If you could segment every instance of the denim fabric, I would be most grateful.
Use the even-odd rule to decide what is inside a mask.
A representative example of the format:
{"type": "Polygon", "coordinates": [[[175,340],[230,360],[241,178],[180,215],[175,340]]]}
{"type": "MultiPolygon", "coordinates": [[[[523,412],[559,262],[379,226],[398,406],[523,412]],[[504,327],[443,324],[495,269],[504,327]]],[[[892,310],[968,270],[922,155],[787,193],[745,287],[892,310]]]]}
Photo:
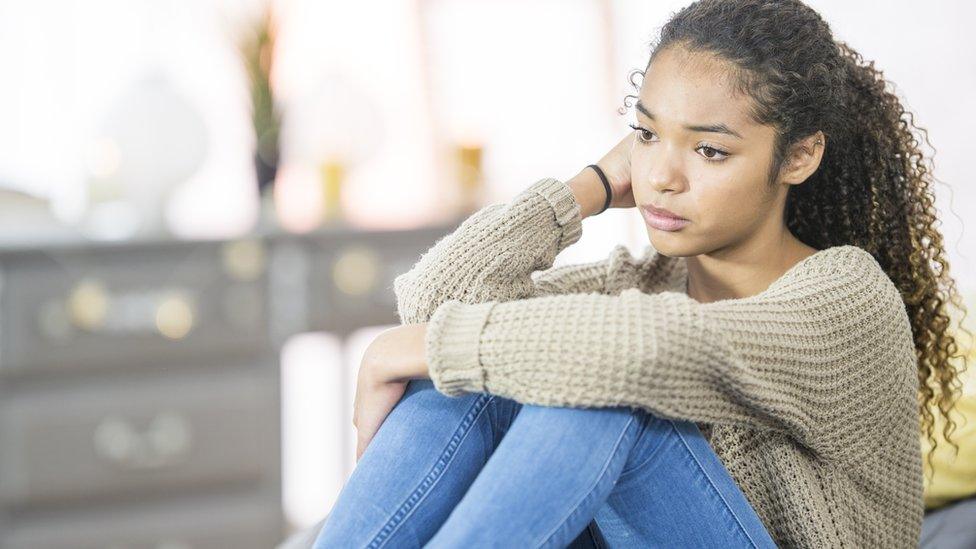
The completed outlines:
{"type": "Polygon", "coordinates": [[[693,422],[675,421],[632,408],[574,408],[525,405],[487,393],[472,393],[450,398],[437,391],[430,380],[413,380],[372,440],[340,494],[316,540],[315,548],[336,547],[567,547],[594,519],[609,547],[776,547],[761,521],[693,422]]]}

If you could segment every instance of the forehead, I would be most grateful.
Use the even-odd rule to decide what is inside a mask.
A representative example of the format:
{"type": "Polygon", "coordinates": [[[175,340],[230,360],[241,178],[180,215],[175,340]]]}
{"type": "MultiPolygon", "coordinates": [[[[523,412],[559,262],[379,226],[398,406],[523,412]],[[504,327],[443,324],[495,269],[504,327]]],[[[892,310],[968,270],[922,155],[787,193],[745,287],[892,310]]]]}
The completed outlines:
{"type": "Polygon", "coordinates": [[[733,128],[747,130],[756,125],[749,113],[751,103],[748,97],[738,94],[731,85],[733,74],[728,63],[706,53],[694,53],[672,46],[659,52],[647,68],[639,94],[641,104],[653,113],[657,120],[683,124],[712,123],[722,122],[733,128]]]}

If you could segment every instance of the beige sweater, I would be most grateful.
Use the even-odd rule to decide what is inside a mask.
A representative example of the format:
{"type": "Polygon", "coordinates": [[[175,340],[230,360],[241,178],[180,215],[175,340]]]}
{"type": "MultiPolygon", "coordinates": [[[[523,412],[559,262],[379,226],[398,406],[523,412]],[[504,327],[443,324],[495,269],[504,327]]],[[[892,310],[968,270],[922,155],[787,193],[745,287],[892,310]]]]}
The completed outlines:
{"type": "Polygon", "coordinates": [[[899,292],[869,252],[848,244],[824,249],[806,257],[757,296],[701,304],[686,294],[686,261],[659,254],[648,245],[637,259],[622,245],[616,245],[605,260],[551,267],[557,254],[580,239],[582,227],[580,209],[568,185],[554,178],[543,178],[508,202],[485,206],[440,240],[393,283],[402,323],[429,322],[425,350],[434,387],[448,396],[484,391],[526,404],[575,407],[633,406],[660,416],[697,423],[780,547],[917,547],[923,514],[916,363],[910,323],[899,292]]]}

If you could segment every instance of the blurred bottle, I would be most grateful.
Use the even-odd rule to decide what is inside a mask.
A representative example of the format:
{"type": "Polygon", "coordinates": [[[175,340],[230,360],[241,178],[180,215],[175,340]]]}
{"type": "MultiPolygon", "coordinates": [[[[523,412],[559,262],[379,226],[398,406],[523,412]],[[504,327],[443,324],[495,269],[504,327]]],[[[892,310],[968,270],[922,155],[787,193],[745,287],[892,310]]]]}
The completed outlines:
{"type": "Polygon", "coordinates": [[[458,206],[461,216],[466,217],[478,210],[484,202],[484,180],[482,167],[483,147],[480,143],[472,141],[458,142],[455,149],[456,169],[456,180],[459,187],[459,202],[458,206]]]}
{"type": "Polygon", "coordinates": [[[344,217],[341,204],[342,188],[346,172],[344,163],[339,157],[331,156],[321,163],[320,168],[322,187],[323,209],[323,223],[337,223],[342,221],[344,217]]]}

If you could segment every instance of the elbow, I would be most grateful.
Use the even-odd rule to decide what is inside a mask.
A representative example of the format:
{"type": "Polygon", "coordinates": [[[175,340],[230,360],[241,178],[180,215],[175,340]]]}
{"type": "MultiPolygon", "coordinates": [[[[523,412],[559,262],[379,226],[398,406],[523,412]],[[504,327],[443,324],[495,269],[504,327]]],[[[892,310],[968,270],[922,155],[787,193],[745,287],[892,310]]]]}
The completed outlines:
{"type": "Polygon", "coordinates": [[[393,283],[395,301],[397,310],[397,314],[402,324],[412,324],[428,321],[424,314],[428,312],[423,309],[423,304],[427,301],[420,295],[417,294],[413,271],[409,271],[396,277],[393,283]]]}

